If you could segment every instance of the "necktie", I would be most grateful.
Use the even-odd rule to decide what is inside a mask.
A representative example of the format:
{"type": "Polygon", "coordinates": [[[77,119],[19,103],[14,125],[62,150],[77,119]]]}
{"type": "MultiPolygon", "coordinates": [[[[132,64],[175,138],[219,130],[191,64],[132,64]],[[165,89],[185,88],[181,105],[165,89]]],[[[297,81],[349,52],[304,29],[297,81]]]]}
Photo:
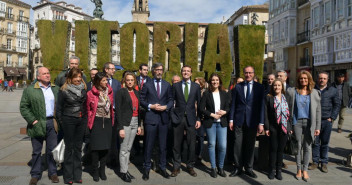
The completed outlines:
{"type": "Polygon", "coordinates": [[[246,83],[247,87],[246,98],[246,102],[250,101],[249,100],[250,92],[250,83],[248,82],[246,83]]]}
{"type": "Polygon", "coordinates": [[[157,82],[157,95],[160,100],[160,80],[155,81],[157,82]]]}
{"type": "Polygon", "coordinates": [[[184,92],[184,96],[187,103],[188,100],[188,97],[189,93],[188,84],[189,83],[185,82],[184,92]]]}
{"type": "Polygon", "coordinates": [[[142,76],[141,78],[141,89],[142,89],[144,84],[144,80],[142,76]]]}
{"type": "Polygon", "coordinates": [[[111,82],[111,78],[108,78],[108,82],[111,87],[111,83],[109,82],[111,82]]]}

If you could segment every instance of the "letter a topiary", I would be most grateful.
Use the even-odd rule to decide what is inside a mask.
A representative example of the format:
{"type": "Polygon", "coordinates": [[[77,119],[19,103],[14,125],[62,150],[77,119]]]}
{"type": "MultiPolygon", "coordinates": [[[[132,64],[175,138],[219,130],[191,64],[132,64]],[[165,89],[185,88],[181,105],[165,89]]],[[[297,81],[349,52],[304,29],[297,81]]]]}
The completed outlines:
{"type": "Polygon", "coordinates": [[[59,72],[64,69],[64,64],[69,61],[64,61],[68,59],[68,48],[69,40],[71,29],[71,25],[68,21],[57,20],[54,22],[47,20],[40,20],[37,22],[38,30],[38,34],[40,39],[40,43],[43,60],[43,65],[51,70],[51,79],[54,80],[59,72]]]}
{"type": "Polygon", "coordinates": [[[104,63],[109,62],[111,62],[111,32],[114,31],[119,31],[119,23],[116,21],[98,21],[94,20],[90,22],[90,30],[93,31],[97,31],[97,68],[100,70],[104,69],[103,68],[104,63]]]}
{"type": "Polygon", "coordinates": [[[231,54],[227,27],[226,25],[218,24],[209,24],[207,29],[205,54],[204,55],[203,68],[208,74],[209,77],[211,73],[217,72],[222,78],[223,86],[227,87],[229,85],[231,78],[231,74],[233,70],[233,67],[231,59],[231,54]],[[221,71],[216,71],[217,64],[220,65],[221,71]]]}
{"type": "Polygon", "coordinates": [[[234,28],[234,42],[235,54],[236,76],[243,76],[243,68],[247,66],[253,66],[255,70],[256,75],[262,80],[263,72],[264,61],[265,33],[265,26],[253,25],[239,25],[234,28]]]}
{"type": "Polygon", "coordinates": [[[153,32],[154,30],[153,40],[154,38],[153,49],[153,63],[158,62],[165,64],[166,57],[166,53],[169,52],[168,63],[168,68],[165,68],[165,80],[170,82],[174,74],[179,74],[181,63],[180,65],[181,54],[180,50],[178,46],[181,42],[181,31],[178,25],[170,23],[162,23],[158,22],[154,24],[153,32]],[[168,35],[169,37],[168,42],[166,39],[168,35]]]}
{"type": "Polygon", "coordinates": [[[144,63],[148,64],[149,56],[149,31],[146,25],[138,22],[132,22],[126,24],[122,26],[121,31],[120,41],[121,55],[121,66],[123,66],[125,70],[132,71],[136,71],[139,69],[139,65],[143,63],[144,63]],[[133,62],[133,51],[134,33],[136,36],[136,41],[135,56],[136,54],[135,62],[133,62]]]}

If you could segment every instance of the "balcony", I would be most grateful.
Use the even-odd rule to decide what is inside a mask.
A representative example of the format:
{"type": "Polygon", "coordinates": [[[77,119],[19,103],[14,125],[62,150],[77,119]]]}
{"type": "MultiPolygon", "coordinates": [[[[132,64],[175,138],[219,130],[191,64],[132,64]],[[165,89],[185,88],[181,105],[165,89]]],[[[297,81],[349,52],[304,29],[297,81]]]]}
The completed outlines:
{"type": "Polygon", "coordinates": [[[300,58],[300,67],[303,67],[310,66],[310,57],[308,56],[309,57],[300,58]]]}
{"type": "Polygon", "coordinates": [[[28,36],[27,32],[25,31],[17,31],[16,34],[18,36],[27,38],[28,36]]]}
{"type": "Polygon", "coordinates": [[[303,32],[298,34],[297,37],[297,44],[305,42],[310,41],[310,30],[303,32]]]}
{"type": "Polygon", "coordinates": [[[298,7],[299,7],[309,2],[309,0],[298,0],[297,3],[298,7]]]}
{"type": "Polygon", "coordinates": [[[17,16],[17,21],[21,22],[25,22],[29,23],[29,18],[27,17],[21,16],[17,16]]]}
{"type": "Polygon", "coordinates": [[[16,47],[16,51],[20,53],[27,53],[27,48],[23,47],[16,47]]]}
{"type": "Polygon", "coordinates": [[[11,36],[15,36],[16,35],[16,31],[9,30],[5,28],[1,28],[0,30],[0,34],[5,34],[11,36]]]}
{"type": "Polygon", "coordinates": [[[15,14],[10,14],[6,13],[5,16],[6,19],[14,21],[15,16],[13,15],[15,14]]]}

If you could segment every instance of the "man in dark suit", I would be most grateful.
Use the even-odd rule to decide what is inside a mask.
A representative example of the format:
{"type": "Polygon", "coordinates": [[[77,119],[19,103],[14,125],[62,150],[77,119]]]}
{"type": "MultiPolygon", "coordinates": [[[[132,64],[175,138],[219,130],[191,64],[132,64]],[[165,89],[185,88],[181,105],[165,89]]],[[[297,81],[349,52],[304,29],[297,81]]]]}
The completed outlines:
{"type": "Polygon", "coordinates": [[[170,84],[164,80],[162,80],[162,76],[164,71],[164,66],[160,63],[154,63],[152,67],[152,71],[154,78],[150,81],[144,84],[141,91],[140,100],[140,104],[146,109],[146,113],[144,122],[145,128],[145,144],[144,163],[143,180],[149,180],[149,172],[151,168],[151,160],[152,152],[155,140],[157,136],[159,140],[160,162],[160,173],[164,178],[169,178],[169,175],[166,171],[166,152],[167,134],[169,119],[169,111],[173,106],[173,100],[172,89],[170,84]]]}
{"type": "MultiPolygon", "coordinates": [[[[115,98],[119,89],[121,89],[121,83],[117,80],[113,78],[113,77],[115,73],[116,69],[113,63],[109,62],[108,62],[104,64],[104,73],[105,73],[107,77],[108,83],[111,87],[113,91],[114,104],[113,105],[114,111],[115,109],[115,98]]],[[[112,137],[110,153],[107,162],[108,160],[108,164],[114,167],[118,165],[119,164],[118,159],[119,159],[118,154],[118,148],[119,144],[118,140],[117,127],[118,124],[114,124],[112,132],[112,137]]],[[[116,119],[116,115],[115,116],[115,120],[119,121],[116,119]]]]}
{"type": "Polygon", "coordinates": [[[198,117],[195,105],[200,103],[201,96],[200,89],[199,85],[191,81],[192,71],[191,66],[186,65],[181,68],[182,77],[182,81],[177,83],[173,85],[173,95],[175,103],[175,107],[171,110],[171,118],[172,122],[174,139],[173,153],[174,161],[173,159],[174,167],[171,176],[176,177],[180,173],[181,161],[181,152],[184,134],[184,131],[186,131],[187,139],[188,151],[187,168],[189,172],[192,176],[196,177],[197,175],[193,168],[195,163],[195,152],[196,134],[196,130],[201,126],[200,118],[198,117]]]}
{"type": "Polygon", "coordinates": [[[87,91],[90,91],[92,89],[93,83],[92,83],[96,74],[97,72],[98,74],[98,69],[96,68],[92,68],[90,71],[90,77],[91,81],[86,84],[87,86],[87,91]]]}
{"type": "Polygon", "coordinates": [[[277,72],[277,79],[279,79],[283,81],[284,85],[285,91],[287,91],[287,89],[291,87],[287,82],[286,83],[288,77],[286,72],[285,70],[281,70],[277,72]]]}
{"type": "Polygon", "coordinates": [[[139,87],[140,91],[143,88],[144,84],[151,80],[150,76],[149,78],[148,75],[148,65],[144,63],[139,66],[139,71],[140,75],[138,76],[137,77],[137,83],[139,87]]]}
{"type": "Polygon", "coordinates": [[[263,132],[264,116],[264,87],[257,82],[253,82],[254,69],[251,65],[244,68],[243,72],[245,76],[245,81],[238,84],[235,87],[232,91],[232,98],[230,114],[230,122],[229,124],[230,130],[234,131],[234,154],[235,170],[229,175],[232,177],[236,176],[242,173],[243,166],[245,170],[245,174],[252,178],[256,178],[257,176],[253,171],[254,154],[256,134],[263,132]]]}

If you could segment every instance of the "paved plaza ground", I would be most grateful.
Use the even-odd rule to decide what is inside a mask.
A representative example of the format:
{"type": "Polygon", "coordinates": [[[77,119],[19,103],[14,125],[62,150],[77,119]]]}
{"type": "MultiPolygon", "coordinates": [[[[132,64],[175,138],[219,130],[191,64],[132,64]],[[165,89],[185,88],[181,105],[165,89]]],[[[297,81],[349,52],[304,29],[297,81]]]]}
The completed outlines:
{"type": "MultiPolygon", "coordinates": [[[[283,184],[287,185],[300,184],[315,184],[320,185],[324,184],[335,185],[352,185],[352,168],[343,167],[342,160],[352,151],[352,146],[350,141],[346,137],[352,130],[352,110],[348,110],[348,114],[346,118],[342,133],[338,135],[335,122],[330,143],[330,150],[329,154],[330,160],[328,173],[323,173],[319,170],[309,171],[310,180],[307,182],[293,178],[296,172],[296,168],[294,158],[290,156],[286,156],[285,163],[288,164],[288,169],[283,170],[283,180],[269,180],[265,172],[254,170],[259,177],[255,180],[244,175],[237,177],[228,177],[224,178],[220,177],[213,179],[208,173],[210,165],[209,161],[203,160],[201,164],[197,165],[195,170],[199,175],[196,177],[191,177],[187,172],[182,171],[180,175],[175,178],[165,179],[157,173],[150,171],[150,181],[143,181],[141,172],[142,168],[141,164],[132,162],[129,167],[129,171],[137,178],[131,184],[193,184],[197,185],[204,184],[256,184],[260,185],[269,184],[283,184]]],[[[19,113],[19,105],[21,97],[23,91],[19,89],[14,92],[0,92],[0,185],[24,185],[28,184],[30,177],[29,173],[30,168],[27,164],[31,158],[31,143],[29,138],[25,135],[20,135],[20,127],[26,127],[26,123],[19,113]]],[[[115,171],[111,169],[107,169],[108,180],[104,181],[94,182],[88,172],[83,172],[83,184],[126,184],[116,175],[115,171]]],[[[37,184],[51,184],[47,176],[47,172],[44,172],[42,180],[37,184]]],[[[228,175],[232,169],[228,164],[224,169],[228,175]]],[[[59,178],[61,182],[58,184],[63,184],[62,174],[59,178]]],[[[141,157],[137,157],[136,161],[141,161],[141,157]]],[[[168,171],[171,170],[171,166],[169,166],[168,171]]]]}

